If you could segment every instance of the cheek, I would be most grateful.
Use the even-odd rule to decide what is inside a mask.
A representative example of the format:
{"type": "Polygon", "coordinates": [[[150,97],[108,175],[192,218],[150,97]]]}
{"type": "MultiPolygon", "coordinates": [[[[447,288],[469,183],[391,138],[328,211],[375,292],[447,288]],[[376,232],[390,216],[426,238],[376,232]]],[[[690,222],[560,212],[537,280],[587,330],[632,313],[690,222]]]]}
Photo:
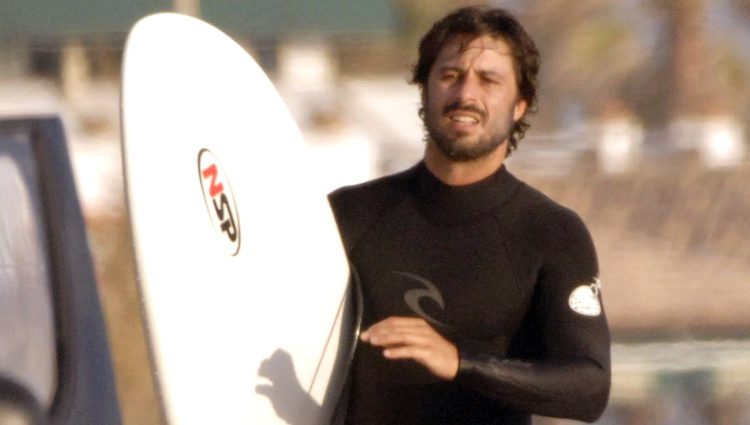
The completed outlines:
{"type": "Polygon", "coordinates": [[[429,92],[429,95],[422,95],[422,105],[426,113],[429,112],[438,113],[442,110],[442,106],[444,101],[444,97],[439,90],[434,90],[434,89],[429,92]]]}
{"type": "Polygon", "coordinates": [[[445,96],[444,91],[439,85],[436,84],[429,87],[429,91],[427,96],[425,96],[426,102],[434,105],[439,104],[442,102],[445,96]]]}
{"type": "Polygon", "coordinates": [[[490,107],[502,121],[511,121],[515,122],[521,119],[526,109],[525,106],[525,102],[521,100],[517,101],[513,93],[503,92],[505,93],[492,95],[491,97],[494,101],[490,107]]]}

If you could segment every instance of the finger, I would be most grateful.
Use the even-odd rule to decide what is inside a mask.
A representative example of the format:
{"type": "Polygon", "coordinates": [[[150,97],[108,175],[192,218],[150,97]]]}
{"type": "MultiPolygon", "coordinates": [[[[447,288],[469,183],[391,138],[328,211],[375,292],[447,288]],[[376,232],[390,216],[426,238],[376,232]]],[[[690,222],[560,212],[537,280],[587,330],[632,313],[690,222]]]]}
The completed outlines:
{"type": "Polygon", "coordinates": [[[388,326],[407,326],[415,326],[415,327],[427,325],[426,321],[420,318],[392,316],[385,319],[370,326],[371,327],[367,330],[379,327],[388,326]]]}
{"type": "Polygon", "coordinates": [[[382,333],[375,334],[370,338],[369,343],[375,346],[383,347],[406,346],[414,346],[425,347],[431,345],[435,337],[431,335],[406,331],[398,331],[394,332],[382,333]]]}
{"type": "Polygon", "coordinates": [[[367,341],[374,335],[382,333],[388,333],[400,331],[410,331],[426,333],[424,334],[435,332],[433,328],[422,319],[392,317],[384,320],[373,325],[360,335],[363,340],[367,341]]]}
{"type": "Polygon", "coordinates": [[[431,350],[425,348],[413,346],[405,346],[401,347],[386,348],[383,352],[383,356],[391,360],[413,360],[429,368],[430,364],[429,358],[431,354],[431,350]]]}
{"type": "Polygon", "coordinates": [[[362,341],[378,346],[405,344],[419,344],[423,345],[428,343],[431,339],[439,338],[439,335],[422,329],[402,328],[382,328],[371,331],[362,341]]]}
{"type": "Polygon", "coordinates": [[[457,353],[438,351],[435,350],[436,347],[426,347],[426,348],[411,346],[388,348],[383,351],[383,356],[390,360],[411,360],[423,365],[436,376],[443,379],[453,379],[456,375],[458,368],[458,364],[457,353]]]}

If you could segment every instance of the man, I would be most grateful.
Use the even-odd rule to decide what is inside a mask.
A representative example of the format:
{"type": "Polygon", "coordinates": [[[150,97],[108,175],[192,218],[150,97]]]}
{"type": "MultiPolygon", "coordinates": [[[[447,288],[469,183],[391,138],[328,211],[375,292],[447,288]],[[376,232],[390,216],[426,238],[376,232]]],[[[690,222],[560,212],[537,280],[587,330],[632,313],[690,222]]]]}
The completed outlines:
{"type": "Polygon", "coordinates": [[[461,8],[436,23],[422,39],[413,81],[420,87],[427,140],[423,161],[407,171],[357,186],[336,190],[330,197],[353,270],[360,280],[364,298],[363,330],[355,357],[347,424],[530,424],[531,413],[592,421],[599,417],[607,403],[610,380],[609,332],[601,305],[596,254],[588,232],[578,216],[513,177],[502,163],[524,134],[526,114],[535,106],[539,58],[536,46],[518,22],[503,9],[461,8]]]}

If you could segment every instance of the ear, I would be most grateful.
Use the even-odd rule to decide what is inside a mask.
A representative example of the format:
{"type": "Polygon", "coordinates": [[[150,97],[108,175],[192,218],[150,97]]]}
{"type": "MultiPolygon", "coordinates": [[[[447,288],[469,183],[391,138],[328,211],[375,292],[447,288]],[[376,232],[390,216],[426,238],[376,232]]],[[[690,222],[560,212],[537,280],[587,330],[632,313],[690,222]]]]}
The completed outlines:
{"type": "Polygon", "coordinates": [[[513,115],[514,121],[516,122],[523,118],[526,112],[528,104],[527,104],[526,100],[522,99],[521,99],[516,102],[516,105],[514,106],[513,115]]]}
{"type": "Polygon", "coordinates": [[[419,105],[418,115],[421,120],[424,121],[425,117],[425,111],[427,99],[426,90],[424,86],[420,84],[419,86],[420,98],[421,102],[419,105]]]}

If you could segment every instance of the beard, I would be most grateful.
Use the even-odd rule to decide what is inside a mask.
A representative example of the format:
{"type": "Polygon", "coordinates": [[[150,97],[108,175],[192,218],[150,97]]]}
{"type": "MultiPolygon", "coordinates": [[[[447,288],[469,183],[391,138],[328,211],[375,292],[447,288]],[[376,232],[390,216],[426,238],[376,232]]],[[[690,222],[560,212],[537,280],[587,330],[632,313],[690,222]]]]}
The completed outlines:
{"type": "Polygon", "coordinates": [[[427,135],[428,143],[432,143],[446,156],[456,162],[470,162],[484,157],[495,151],[499,147],[510,137],[515,123],[510,114],[508,123],[496,132],[490,132],[482,136],[466,135],[457,134],[453,131],[441,127],[439,121],[445,114],[454,111],[469,111],[478,114],[485,123],[488,116],[486,112],[472,105],[464,105],[457,101],[448,105],[439,113],[430,109],[427,101],[423,106],[424,115],[423,121],[427,135]]]}

